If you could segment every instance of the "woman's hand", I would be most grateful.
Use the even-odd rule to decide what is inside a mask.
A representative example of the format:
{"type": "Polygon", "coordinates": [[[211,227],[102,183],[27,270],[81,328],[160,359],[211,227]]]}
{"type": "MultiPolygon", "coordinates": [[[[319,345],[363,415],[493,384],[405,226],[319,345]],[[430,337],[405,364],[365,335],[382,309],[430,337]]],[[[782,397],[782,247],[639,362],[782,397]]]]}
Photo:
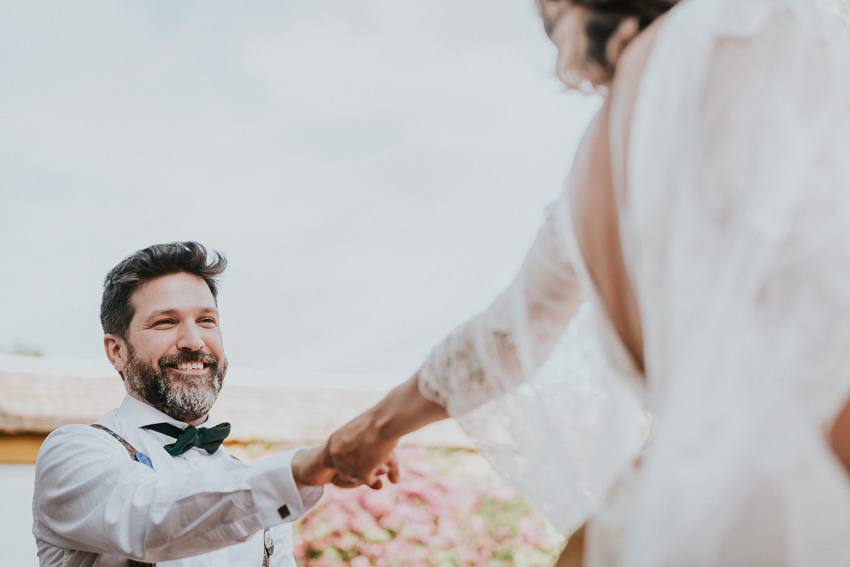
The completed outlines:
{"type": "MultiPolygon", "coordinates": [[[[299,490],[306,486],[319,486],[330,483],[342,488],[352,488],[364,484],[347,476],[341,476],[333,467],[326,465],[327,444],[298,451],[293,457],[291,466],[296,486],[299,490]]],[[[388,475],[393,483],[398,481],[398,468],[394,459],[390,459],[374,471],[378,477],[388,475]]],[[[381,483],[379,479],[375,488],[380,488],[381,483]]]]}
{"type": "Polygon", "coordinates": [[[425,398],[419,393],[418,374],[394,389],[378,404],[354,419],[332,434],[324,450],[323,465],[328,468],[333,468],[341,479],[364,484],[376,489],[383,485],[379,477],[386,473],[389,482],[396,483],[399,479],[399,469],[392,453],[402,436],[432,422],[449,417],[443,407],[425,398]]]}
{"type": "Polygon", "coordinates": [[[382,487],[381,475],[386,474],[390,483],[397,483],[399,479],[398,465],[392,454],[399,440],[397,437],[383,438],[375,421],[375,407],[354,419],[331,435],[325,447],[322,463],[336,472],[339,477],[352,483],[365,484],[376,490],[382,487]]]}

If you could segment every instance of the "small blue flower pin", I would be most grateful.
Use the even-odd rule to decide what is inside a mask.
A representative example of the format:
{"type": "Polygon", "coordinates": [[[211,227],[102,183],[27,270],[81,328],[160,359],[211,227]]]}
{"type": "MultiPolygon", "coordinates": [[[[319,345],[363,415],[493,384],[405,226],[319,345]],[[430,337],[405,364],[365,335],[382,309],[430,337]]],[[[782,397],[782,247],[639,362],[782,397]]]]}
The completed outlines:
{"type": "Polygon", "coordinates": [[[136,452],[136,460],[141,463],[149,467],[153,470],[153,466],[151,461],[149,457],[143,453],[139,452],[136,452]]]}

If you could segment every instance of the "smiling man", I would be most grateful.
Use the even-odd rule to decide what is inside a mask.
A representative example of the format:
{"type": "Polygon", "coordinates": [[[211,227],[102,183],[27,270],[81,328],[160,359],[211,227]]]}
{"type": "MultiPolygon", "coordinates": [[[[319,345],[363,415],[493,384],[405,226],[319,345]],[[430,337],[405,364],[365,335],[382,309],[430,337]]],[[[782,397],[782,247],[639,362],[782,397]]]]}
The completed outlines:
{"type": "Polygon", "coordinates": [[[42,566],[133,566],[154,564],[185,567],[244,566],[294,566],[290,522],[302,517],[322,497],[322,484],[334,480],[334,471],[321,467],[320,448],[298,449],[246,464],[229,456],[221,444],[231,428],[226,422],[215,426],[208,415],[221,389],[227,369],[217,306],[217,279],[223,272],[227,261],[216,253],[209,260],[206,249],[193,241],[152,246],[131,255],[110,271],[105,280],[101,310],[106,355],[123,380],[127,393],[119,408],[108,412],[93,425],[68,425],[55,430],[44,443],[37,458],[33,514],[39,559],[42,566]]]}

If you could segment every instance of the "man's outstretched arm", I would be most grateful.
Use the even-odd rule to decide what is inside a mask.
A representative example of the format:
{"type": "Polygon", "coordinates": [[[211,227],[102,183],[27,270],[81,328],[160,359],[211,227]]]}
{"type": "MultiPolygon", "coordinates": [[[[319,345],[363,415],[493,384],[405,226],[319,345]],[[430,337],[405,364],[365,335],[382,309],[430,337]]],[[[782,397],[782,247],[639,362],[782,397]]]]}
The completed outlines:
{"type": "Polygon", "coordinates": [[[326,478],[329,473],[309,464],[317,458],[309,458],[316,450],[295,450],[258,460],[249,466],[228,467],[213,463],[180,477],[166,477],[129,458],[121,445],[91,427],[71,425],[61,428],[50,435],[42,447],[36,466],[34,510],[37,537],[59,547],[95,553],[118,555],[141,561],[160,562],[205,553],[237,543],[266,528],[301,518],[318,502],[323,492],[321,487],[310,485],[326,478]]]}

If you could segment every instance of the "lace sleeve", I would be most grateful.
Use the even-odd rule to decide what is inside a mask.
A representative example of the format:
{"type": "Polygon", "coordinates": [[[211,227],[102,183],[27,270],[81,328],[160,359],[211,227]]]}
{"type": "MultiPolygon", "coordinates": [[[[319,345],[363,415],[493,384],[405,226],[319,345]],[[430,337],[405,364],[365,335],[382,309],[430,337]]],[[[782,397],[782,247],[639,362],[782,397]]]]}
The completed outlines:
{"type": "Polygon", "coordinates": [[[432,350],[419,372],[419,388],[425,397],[446,407],[450,415],[460,415],[520,385],[544,362],[577,309],[581,299],[575,272],[564,251],[560,224],[553,205],[547,209],[546,219],[513,282],[502,292],[488,309],[472,318],[454,330],[432,350]]]}

